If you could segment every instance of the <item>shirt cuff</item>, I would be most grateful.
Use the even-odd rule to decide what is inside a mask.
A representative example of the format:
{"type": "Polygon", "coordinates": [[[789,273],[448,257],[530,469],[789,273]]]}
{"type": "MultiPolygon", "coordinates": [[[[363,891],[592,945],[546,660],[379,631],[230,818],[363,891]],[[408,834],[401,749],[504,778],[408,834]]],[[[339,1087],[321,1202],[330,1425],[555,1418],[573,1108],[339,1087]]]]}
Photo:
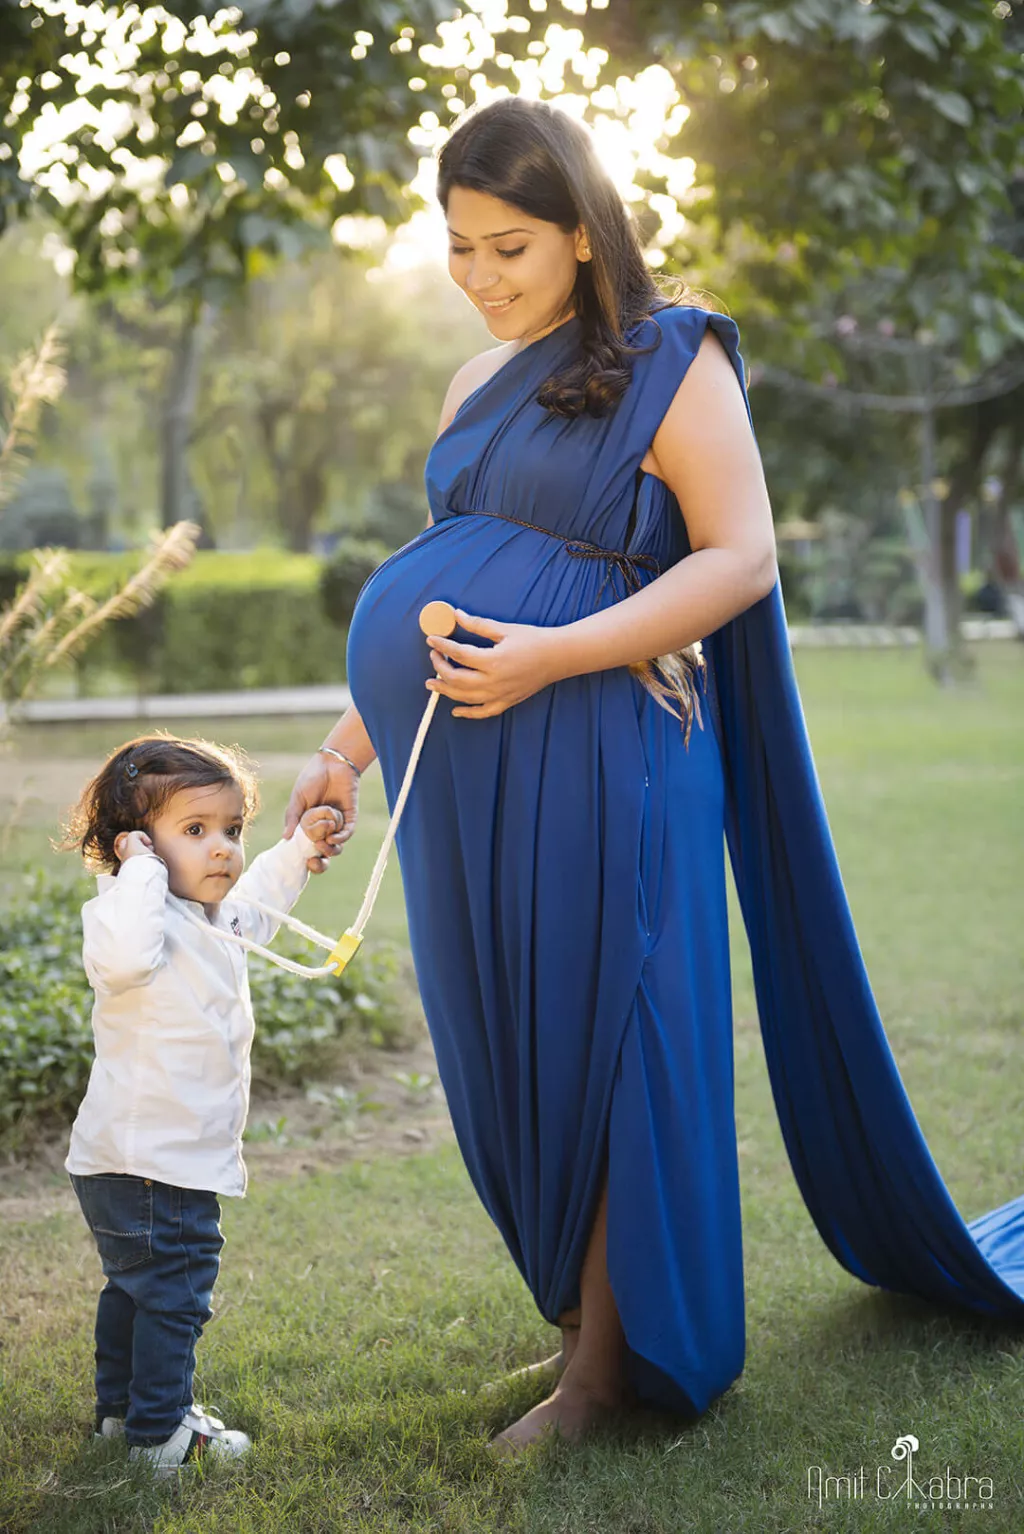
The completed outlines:
{"type": "Polygon", "coordinates": [[[307,859],[313,856],[319,856],[317,845],[306,834],[299,825],[288,842],[283,845],[295,848],[297,859],[304,865],[307,859]]]}

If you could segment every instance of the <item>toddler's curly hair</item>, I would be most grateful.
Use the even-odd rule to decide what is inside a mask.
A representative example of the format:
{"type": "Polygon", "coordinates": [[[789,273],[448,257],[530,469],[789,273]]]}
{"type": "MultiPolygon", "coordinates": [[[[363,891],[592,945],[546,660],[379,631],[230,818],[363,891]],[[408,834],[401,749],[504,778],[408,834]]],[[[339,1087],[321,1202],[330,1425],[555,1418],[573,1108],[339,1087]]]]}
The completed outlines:
{"type": "Polygon", "coordinates": [[[235,783],[242,792],[244,824],[248,824],[259,809],[259,788],[253,765],[244,751],[237,746],[227,747],[199,738],[180,738],[162,732],[133,739],[114,752],[84,789],[67,822],[59,849],[80,851],[89,869],[117,874],[121,863],[114,850],[115,839],[124,832],[146,829],[175,793],[182,789],[235,783]]]}

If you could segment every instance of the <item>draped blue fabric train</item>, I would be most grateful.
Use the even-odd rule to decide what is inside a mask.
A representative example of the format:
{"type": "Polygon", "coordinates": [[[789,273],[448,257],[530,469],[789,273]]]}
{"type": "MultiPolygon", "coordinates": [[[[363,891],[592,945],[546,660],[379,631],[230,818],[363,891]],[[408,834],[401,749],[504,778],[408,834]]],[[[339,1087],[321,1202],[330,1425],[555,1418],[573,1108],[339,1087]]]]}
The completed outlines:
{"type": "MultiPolygon", "coordinates": [[[[733,869],[751,950],[761,1029],[776,1108],[795,1177],[820,1234],[837,1260],[857,1278],[888,1289],[1024,1323],[1024,1193],[967,1225],[956,1209],[921,1132],[887,1040],[853,926],[809,743],[793,665],[779,584],[767,598],[713,635],[708,644],[727,779],[727,833],[733,869]]],[[[742,383],[744,374],[737,351],[733,358],[742,383]]]]}
{"type": "Polygon", "coordinates": [[[781,595],[778,587],[766,600],[712,637],[710,647],[727,766],[728,842],[753,960],[759,1016],[776,1108],[796,1180],[820,1234],[839,1262],[857,1277],[881,1287],[1024,1322],[1024,1194],[966,1224],[952,1201],[917,1123],[882,1025],[854,931],[812,759],[793,671],[781,595]]]}
{"type": "MultiPolygon", "coordinates": [[[[917,1127],[876,1012],[842,890],[793,676],[779,590],[708,640],[710,708],[685,747],[678,724],[623,667],[561,681],[492,720],[457,720],[441,699],[397,839],[417,979],[455,1129],[471,1179],[546,1319],[577,1303],[581,1263],[605,1175],[609,1194],[609,1264],[636,1387],[650,1401],[698,1413],[741,1372],[744,1354],[742,1245],[733,1099],[731,1008],[723,837],[725,826],[750,941],[771,1082],[789,1154],[805,1201],[829,1247],[852,1273],[869,1282],[1024,1320],[1024,1198],[966,1227],[952,1204],[917,1127]]],[[[638,466],[708,327],[720,338],[744,386],[736,326],[726,316],[681,306],[637,327],[633,382],[611,417],[562,421],[536,404],[537,389],[579,342],[575,318],[519,351],[466,400],[429,455],[425,480],[435,522],[383,564],[362,589],[348,637],[348,678],[394,804],[424,702],[430,665],[417,620],[421,605],[435,597],[493,619],[558,626],[623,598],[689,552],[681,511],[662,481],[643,475],[625,567],[638,466]]]]}

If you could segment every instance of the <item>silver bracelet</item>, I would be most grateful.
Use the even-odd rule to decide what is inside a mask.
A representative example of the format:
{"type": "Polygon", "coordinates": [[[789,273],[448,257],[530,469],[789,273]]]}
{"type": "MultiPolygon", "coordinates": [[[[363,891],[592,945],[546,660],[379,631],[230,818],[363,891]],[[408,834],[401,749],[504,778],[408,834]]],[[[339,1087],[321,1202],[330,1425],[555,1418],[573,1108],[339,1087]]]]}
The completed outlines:
{"type": "Polygon", "coordinates": [[[355,774],[357,778],[361,777],[361,772],[351,760],[343,753],[328,745],[324,744],[318,748],[318,752],[329,754],[348,766],[355,774]]]}

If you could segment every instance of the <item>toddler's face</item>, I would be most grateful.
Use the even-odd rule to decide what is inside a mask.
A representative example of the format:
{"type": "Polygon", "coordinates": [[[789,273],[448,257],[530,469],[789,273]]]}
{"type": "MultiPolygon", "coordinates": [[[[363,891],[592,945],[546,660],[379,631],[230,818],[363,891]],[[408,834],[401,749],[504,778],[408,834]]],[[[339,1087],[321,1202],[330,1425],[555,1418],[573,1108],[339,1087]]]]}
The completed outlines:
{"type": "Polygon", "coordinates": [[[243,795],[237,783],[181,789],[174,793],[148,827],[155,851],[167,865],[169,888],[174,895],[210,906],[218,904],[236,883],[244,868],[243,827],[243,795]]]}

